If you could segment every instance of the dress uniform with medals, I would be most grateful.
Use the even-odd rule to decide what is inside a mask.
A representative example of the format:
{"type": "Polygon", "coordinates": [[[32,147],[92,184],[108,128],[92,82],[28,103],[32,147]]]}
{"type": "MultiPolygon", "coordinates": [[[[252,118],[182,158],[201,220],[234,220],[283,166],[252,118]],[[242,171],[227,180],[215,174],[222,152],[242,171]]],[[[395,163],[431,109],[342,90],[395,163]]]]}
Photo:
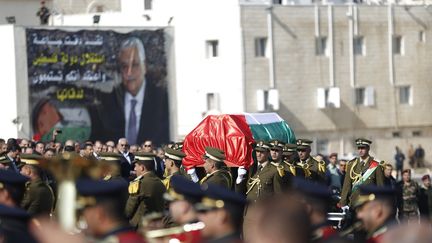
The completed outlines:
{"type": "Polygon", "coordinates": [[[40,162],[43,158],[41,156],[33,154],[22,154],[21,157],[22,168],[21,169],[21,174],[25,175],[30,177],[30,181],[26,183],[26,191],[23,199],[21,203],[21,207],[27,211],[31,215],[50,215],[53,211],[55,196],[52,189],[46,182],[42,180],[43,172],[41,167],[40,169],[40,162]]]}
{"type": "Polygon", "coordinates": [[[209,159],[211,164],[212,162],[214,165],[211,172],[207,171],[207,175],[200,180],[200,184],[206,183],[219,185],[229,189],[232,184],[232,178],[230,173],[228,170],[224,161],[226,159],[225,155],[223,151],[219,149],[211,147],[206,147],[204,156],[203,154],[203,159],[207,164],[209,159]]]}
{"type": "Polygon", "coordinates": [[[306,158],[300,158],[298,165],[304,169],[305,174],[305,178],[308,179],[318,182],[325,183],[326,179],[326,166],[324,161],[318,161],[311,156],[310,155],[310,150],[311,152],[310,144],[314,141],[312,141],[308,139],[298,139],[297,142],[297,150],[299,153],[299,158],[300,156],[300,152],[303,152],[308,153],[306,158]]]}
{"type": "Polygon", "coordinates": [[[77,205],[82,211],[82,217],[86,220],[88,229],[89,236],[98,241],[94,242],[113,242],[124,243],[129,242],[144,243],[145,241],[142,236],[137,233],[134,228],[129,225],[127,220],[124,216],[123,211],[127,197],[127,191],[128,183],[124,180],[102,180],[80,179],[76,182],[77,193],[78,191],[77,205]],[[100,219],[104,219],[101,221],[97,221],[100,219]]]}
{"type": "Polygon", "coordinates": [[[369,184],[370,185],[360,185],[358,190],[359,194],[353,203],[353,206],[357,212],[357,217],[362,223],[364,228],[367,232],[366,243],[377,243],[381,242],[386,233],[396,224],[394,216],[394,203],[396,190],[390,187],[373,185],[369,184]],[[372,214],[368,212],[371,208],[375,208],[380,211],[372,214]]]}
{"type": "Polygon", "coordinates": [[[99,159],[98,163],[102,169],[102,179],[104,180],[123,179],[123,177],[121,177],[120,168],[119,164],[120,164],[121,159],[122,155],[118,153],[108,152],[101,152],[99,155],[99,159]]]}
{"type": "Polygon", "coordinates": [[[130,182],[128,189],[129,195],[126,205],[125,211],[126,217],[130,220],[130,224],[135,227],[139,225],[143,216],[153,212],[162,212],[164,209],[164,203],[163,194],[167,190],[159,178],[154,172],[155,161],[154,160],[155,156],[153,153],[139,152],[135,154],[135,170],[137,173],[137,166],[141,166],[140,172],[134,180],[130,182]],[[142,171],[143,166],[146,171],[142,171]]]}
{"type": "MultiPolygon", "coordinates": [[[[341,198],[340,203],[342,207],[347,205],[351,207],[353,202],[355,201],[359,194],[358,187],[361,185],[368,185],[370,184],[382,186],[384,185],[384,178],[383,169],[379,162],[369,155],[369,151],[368,150],[363,159],[360,157],[355,158],[347,163],[346,175],[344,181],[341,194],[341,198]]],[[[359,149],[365,149],[369,150],[371,141],[363,138],[356,139],[356,144],[359,149]]]]}
{"type": "Polygon", "coordinates": [[[166,148],[165,151],[165,169],[168,173],[168,175],[162,181],[168,191],[171,187],[170,183],[172,176],[176,175],[183,176],[182,172],[180,170],[182,163],[182,159],[187,155],[180,150],[176,150],[171,148],[166,148]],[[173,170],[169,167],[173,167],[176,171],[170,171],[173,170]]]}

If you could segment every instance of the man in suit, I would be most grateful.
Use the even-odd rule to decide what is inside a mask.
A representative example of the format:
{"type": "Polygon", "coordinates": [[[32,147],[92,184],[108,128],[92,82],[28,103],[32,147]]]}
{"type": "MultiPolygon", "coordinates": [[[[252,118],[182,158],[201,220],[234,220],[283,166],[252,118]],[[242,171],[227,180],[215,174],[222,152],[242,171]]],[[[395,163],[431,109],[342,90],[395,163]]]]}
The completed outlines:
{"type": "Polygon", "coordinates": [[[121,84],[115,87],[111,93],[100,93],[100,100],[101,104],[95,107],[96,111],[90,112],[92,116],[92,136],[93,140],[99,139],[104,141],[126,137],[130,144],[137,144],[142,143],[145,139],[149,139],[158,144],[168,141],[169,137],[168,102],[166,87],[158,83],[159,80],[153,80],[148,73],[144,46],[140,39],[134,37],[130,37],[121,42],[118,58],[120,74],[122,80],[121,84]],[[119,115],[112,115],[116,113],[119,115]]]}
{"type": "Polygon", "coordinates": [[[142,152],[135,155],[135,165],[134,169],[136,173],[137,178],[130,182],[128,190],[129,192],[129,196],[126,204],[125,213],[130,223],[133,227],[137,228],[140,222],[142,217],[150,213],[163,211],[165,206],[163,195],[167,190],[159,178],[154,174],[154,160],[155,154],[142,152]]]}
{"type": "Polygon", "coordinates": [[[127,180],[132,180],[135,176],[135,174],[133,168],[134,155],[130,153],[128,147],[129,147],[128,140],[125,138],[120,138],[117,144],[117,148],[118,150],[121,155],[119,164],[121,172],[121,176],[127,180]]]}

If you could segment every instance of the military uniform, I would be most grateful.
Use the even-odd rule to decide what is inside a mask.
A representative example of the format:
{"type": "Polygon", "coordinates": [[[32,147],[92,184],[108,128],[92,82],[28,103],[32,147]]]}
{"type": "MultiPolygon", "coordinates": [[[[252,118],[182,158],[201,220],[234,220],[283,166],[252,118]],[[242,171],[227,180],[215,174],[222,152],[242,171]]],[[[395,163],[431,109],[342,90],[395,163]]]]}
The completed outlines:
{"type": "MultiPolygon", "coordinates": [[[[29,214],[34,215],[49,215],[53,211],[55,196],[53,192],[51,187],[39,177],[26,183],[26,190],[24,194],[24,197],[21,203],[21,207],[26,210],[29,214]]],[[[41,170],[39,167],[39,162],[42,158],[40,155],[24,154],[21,157],[21,162],[25,165],[34,166],[41,170]]]]}
{"type": "Polygon", "coordinates": [[[121,177],[120,168],[120,163],[122,155],[118,153],[108,152],[101,152],[99,156],[99,160],[98,162],[100,166],[102,169],[102,174],[101,176],[103,180],[124,179],[121,177]]]}
{"type": "Polygon", "coordinates": [[[419,217],[418,213],[419,209],[418,203],[420,196],[420,191],[417,182],[411,180],[410,182],[406,183],[403,181],[398,182],[399,196],[399,218],[400,220],[404,219],[405,220],[414,222],[418,221],[419,217]]]}
{"type": "Polygon", "coordinates": [[[208,183],[209,184],[215,184],[230,189],[232,185],[232,177],[225,164],[224,161],[226,159],[225,155],[223,151],[219,149],[211,147],[205,147],[205,153],[203,156],[204,161],[211,160],[215,164],[214,167],[216,170],[212,172],[207,174],[205,177],[200,180],[200,184],[208,183]],[[217,162],[220,165],[216,166],[217,162]]]}
{"type": "MultiPolygon", "coordinates": [[[[97,206],[103,202],[102,207],[107,202],[111,203],[111,209],[119,208],[119,209],[124,207],[125,199],[127,192],[127,182],[124,180],[109,180],[107,181],[101,180],[79,179],[76,184],[77,190],[79,195],[77,199],[77,206],[81,208],[85,211],[88,207],[97,206]]],[[[95,238],[96,238],[97,242],[112,242],[125,243],[129,242],[144,243],[145,241],[142,236],[137,233],[125,220],[121,220],[117,217],[111,218],[109,213],[104,218],[105,222],[111,221],[111,228],[104,228],[105,232],[97,232],[99,235],[90,235],[95,238]]],[[[89,222],[89,227],[97,227],[97,219],[92,219],[92,226],[89,222]]]]}
{"type": "Polygon", "coordinates": [[[290,158],[293,153],[297,153],[297,145],[295,144],[285,144],[282,151],[283,159],[282,165],[283,165],[286,172],[294,176],[302,177],[306,176],[303,168],[297,165],[297,162],[291,159],[290,158]]]}
{"type": "MultiPolygon", "coordinates": [[[[138,226],[140,222],[142,217],[147,214],[154,212],[162,212],[164,209],[164,202],[163,195],[167,189],[165,187],[159,178],[153,171],[148,171],[144,174],[139,176],[131,182],[130,182],[128,190],[129,192],[129,196],[126,205],[125,211],[126,217],[130,220],[130,224],[134,227],[138,226]]],[[[140,163],[140,161],[149,160],[153,160],[155,155],[151,153],[136,153],[135,158],[137,161],[134,163],[140,163]]]]}
{"type": "MultiPolygon", "coordinates": [[[[326,166],[324,161],[318,161],[310,156],[309,157],[302,161],[302,160],[299,161],[298,166],[299,166],[303,169],[305,174],[305,178],[308,179],[319,182],[324,183],[325,183],[326,179],[326,166]]],[[[297,142],[297,150],[301,150],[308,149],[310,150],[310,145],[313,141],[306,139],[298,139],[297,142]]]]}
{"type": "Polygon", "coordinates": [[[29,231],[28,227],[30,219],[30,215],[25,211],[19,208],[10,207],[0,204],[0,234],[1,242],[6,243],[26,242],[27,243],[36,243],[37,241],[29,231]]]}
{"type": "MultiPolygon", "coordinates": [[[[172,176],[176,175],[181,176],[185,176],[180,169],[182,164],[182,159],[187,156],[182,151],[173,149],[174,148],[166,148],[165,151],[165,157],[166,161],[172,160],[174,164],[173,164],[178,170],[169,175],[166,176],[162,181],[168,191],[171,187],[170,183],[172,176]]],[[[166,173],[168,173],[169,168],[165,168],[166,173]]]]}
{"type": "MultiPolygon", "coordinates": [[[[282,193],[284,183],[283,178],[285,174],[283,166],[277,164],[272,162],[267,161],[261,164],[258,163],[258,165],[256,173],[250,176],[247,182],[246,187],[246,196],[249,201],[254,202],[261,198],[265,198],[277,193],[282,193]]],[[[255,150],[260,151],[269,150],[269,145],[263,142],[259,142],[255,150]]]]}

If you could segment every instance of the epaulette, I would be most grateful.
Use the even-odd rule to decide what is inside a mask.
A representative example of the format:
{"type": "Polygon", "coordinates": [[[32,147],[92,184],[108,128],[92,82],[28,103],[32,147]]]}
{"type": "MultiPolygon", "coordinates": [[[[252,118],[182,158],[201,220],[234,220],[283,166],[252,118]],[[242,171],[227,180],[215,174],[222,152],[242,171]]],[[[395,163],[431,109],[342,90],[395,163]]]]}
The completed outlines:
{"type": "Polygon", "coordinates": [[[349,164],[355,162],[357,159],[358,158],[354,158],[349,161],[346,163],[349,164]]]}
{"type": "Polygon", "coordinates": [[[129,194],[134,194],[138,192],[139,191],[140,181],[141,180],[138,180],[130,182],[128,189],[129,194]]]}
{"type": "Polygon", "coordinates": [[[318,170],[324,173],[325,173],[326,169],[326,165],[324,161],[319,161],[318,164],[318,170]]]}
{"type": "Polygon", "coordinates": [[[277,163],[271,162],[272,165],[276,167],[277,170],[280,177],[284,177],[285,175],[285,171],[283,166],[277,163]]]}

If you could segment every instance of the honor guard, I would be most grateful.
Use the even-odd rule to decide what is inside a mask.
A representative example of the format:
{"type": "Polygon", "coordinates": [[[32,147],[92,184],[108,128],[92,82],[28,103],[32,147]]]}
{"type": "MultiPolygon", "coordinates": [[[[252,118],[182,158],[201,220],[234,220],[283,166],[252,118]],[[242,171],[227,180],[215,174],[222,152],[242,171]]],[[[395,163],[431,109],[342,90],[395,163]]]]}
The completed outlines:
{"type": "Polygon", "coordinates": [[[167,177],[162,181],[165,186],[168,191],[171,187],[170,183],[172,176],[177,175],[182,175],[180,169],[182,165],[182,159],[187,156],[182,151],[173,149],[171,148],[166,148],[165,151],[165,159],[164,161],[165,169],[167,173],[167,177]]]}
{"type": "Polygon", "coordinates": [[[20,208],[15,207],[11,207],[1,204],[0,205],[0,236],[1,242],[8,243],[24,242],[29,243],[37,243],[36,239],[30,233],[28,228],[31,221],[30,222],[31,217],[28,213],[20,208]]]}
{"type": "Polygon", "coordinates": [[[298,197],[303,202],[307,212],[311,225],[312,233],[310,238],[310,242],[316,243],[317,242],[330,242],[330,240],[334,240],[338,237],[337,232],[327,221],[327,211],[330,201],[331,194],[327,187],[327,186],[319,184],[313,183],[312,181],[301,178],[294,178],[293,181],[293,187],[298,197]]]}
{"type": "Polygon", "coordinates": [[[222,186],[229,189],[231,188],[232,182],[231,174],[230,174],[224,161],[226,159],[225,155],[223,151],[219,149],[211,147],[205,147],[205,153],[203,156],[204,164],[204,168],[207,174],[202,180],[201,178],[200,184],[206,183],[209,184],[214,184],[222,186]]]}
{"type": "Polygon", "coordinates": [[[27,211],[30,215],[35,216],[39,216],[43,215],[48,216],[52,213],[54,205],[55,196],[53,192],[51,187],[44,181],[44,173],[40,165],[40,161],[43,159],[42,156],[34,154],[22,154],[21,157],[22,168],[21,169],[21,174],[30,178],[30,181],[26,183],[26,190],[23,199],[21,203],[21,207],[27,211]]]}
{"type": "Polygon", "coordinates": [[[164,203],[163,194],[167,190],[159,178],[154,172],[155,164],[155,154],[143,152],[139,152],[135,154],[134,169],[137,177],[132,181],[130,183],[128,188],[129,194],[125,210],[126,217],[130,220],[131,225],[136,228],[140,224],[142,217],[150,213],[157,212],[162,212],[164,209],[164,203]]]}
{"type": "Polygon", "coordinates": [[[121,243],[130,242],[145,242],[143,238],[133,230],[135,229],[129,225],[127,220],[124,215],[124,209],[127,198],[127,189],[128,185],[125,180],[109,180],[107,181],[101,180],[79,179],[76,183],[77,191],[78,192],[77,203],[78,208],[81,209],[83,218],[86,222],[87,228],[85,231],[90,237],[94,238],[100,242],[117,242],[121,243]]]}
{"type": "Polygon", "coordinates": [[[304,169],[305,173],[305,178],[321,183],[325,183],[326,177],[326,169],[324,161],[319,161],[315,160],[311,155],[310,157],[311,149],[310,145],[313,141],[306,139],[297,139],[297,150],[300,161],[299,161],[298,165],[304,169]]]}
{"type": "Polygon", "coordinates": [[[270,154],[272,162],[274,162],[280,164],[282,163],[282,153],[285,143],[276,139],[269,141],[270,147],[270,154]]]}
{"type": "Polygon", "coordinates": [[[20,207],[26,188],[25,183],[28,182],[29,178],[10,170],[0,169],[0,191],[2,195],[0,198],[0,204],[2,204],[11,207],[20,207]]]}
{"type": "Polygon", "coordinates": [[[366,242],[369,243],[377,243],[382,242],[382,239],[392,225],[395,225],[394,218],[395,213],[394,210],[394,200],[396,192],[395,189],[388,187],[372,185],[361,185],[358,190],[359,194],[353,203],[353,205],[357,213],[357,219],[362,222],[363,228],[367,231],[366,242]]]}
{"type": "Polygon", "coordinates": [[[282,151],[283,165],[286,171],[294,176],[303,177],[305,175],[304,171],[301,167],[297,165],[296,159],[297,155],[297,146],[296,144],[292,144],[286,143],[288,144],[285,144],[282,151]]]}
{"type": "Polygon", "coordinates": [[[99,164],[102,169],[101,172],[101,176],[103,180],[124,179],[121,177],[120,168],[120,163],[122,155],[118,153],[108,152],[101,152],[99,155],[99,164]]]}
{"type": "Polygon", "coordinates": [[[358,149],[359,157],[355,158],[348,162],[345,178],[343,184],[341,195],[340,205],[352,207],[352,202],[356,201],[356,199],[359,194],[358,187],[361,185],[367,185],[371,184],[380,186],[384,185],[384,177],[383,170],[379,162],[369,155],[371,141],[363,138],[356,139],[356,145],[358,149]]]}
{"type": "Polygon", "coordinates": [[[206,241],[203,242],[226,243],[224,242],[231,243],[242,242],[240,238],[240,233],[244,207],[246,204],[246,200],[244,196],[220,186],[212,184],[204,184],[202,187],[204,194],[200,202],[194,205],[198,213],[198,217],[205,226],[202,232],[202,234],[206,241]]]}

